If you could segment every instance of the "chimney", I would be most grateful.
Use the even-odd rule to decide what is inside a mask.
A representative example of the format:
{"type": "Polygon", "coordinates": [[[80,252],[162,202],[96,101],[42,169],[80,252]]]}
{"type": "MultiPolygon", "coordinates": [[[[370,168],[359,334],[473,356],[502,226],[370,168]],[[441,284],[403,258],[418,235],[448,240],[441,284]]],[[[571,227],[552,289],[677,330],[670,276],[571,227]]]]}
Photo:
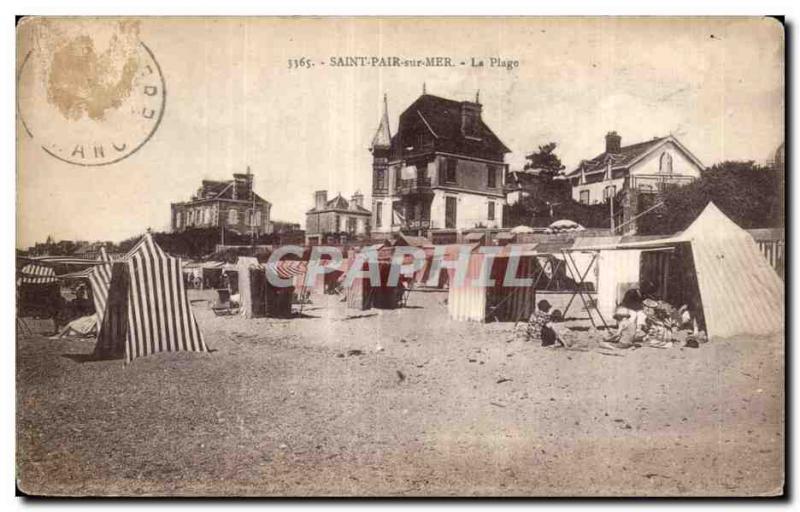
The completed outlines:
{"type": "Polygon", "coordinates": [[[464,101],[465,102],[461,102],[461,130],[463,135],[469,137],[479,137],[479,130],[478,128],[481,117],[482,109],[481,103],[464,101]]]}
{"type": "Polygon", "coordinates": [[[234,186],[233,191],[234,199],[243,200],[248,200],[251,198],[252,186],[252,174],[248,173],[236,173],[233,175],[234,179],[234,186]]]}
{"type": "Polygon", "coordinates": [[[620,152],[621,146],[621,136],[615,131],[611,131],[606,134],[605,138],[606,144],[606,153],[616,154],[620,152]]]}
{"type": "Polygon", "coordinates": [[[314,196],[315,198],[315,209],[320,210],[324,209],[326,205],[327,201],[327,190],[319,190],[321,191],[316,191],[314,196]]]}
{"type": "Polygon", "coordinates": [[[351,207],[355,208],[355,206],[362,207],[363,207],[363,195],[359,192],[361,191],[356,191],[356,193],[352,196],[351,201],[351,207]]]}

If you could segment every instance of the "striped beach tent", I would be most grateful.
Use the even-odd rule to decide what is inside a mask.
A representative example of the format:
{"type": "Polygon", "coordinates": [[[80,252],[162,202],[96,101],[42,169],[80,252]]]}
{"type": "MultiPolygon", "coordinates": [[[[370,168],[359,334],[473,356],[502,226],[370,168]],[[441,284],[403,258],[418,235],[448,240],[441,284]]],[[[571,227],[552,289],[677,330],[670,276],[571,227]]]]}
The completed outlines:
{"type": "MultiPolygon", "coordinates": [[[[161,352],[184,351],[207,352],[206,346],[188,301],[181,272],[181,260],[167,255],[155,243],[149,232],[136,244],[122,260],[110,263],[110,275],[95,353],[97,357],[124,357],[127,364],[135,358],[161,352]]],[[[104,279],[99,269],[97,273],[98,280],[104,279]]],[[[109,265],[97,265],[98,269],[109,265]]]]}
{"type": "Polygon", "coordinates": [[[107,254],[103,246],[97,259],[103,263],[94,266],[89,271],[88,277],[92,291],[92,295],[96,313],[98,329],[102,325],[107,303],[108,291],[111,280],[112,260],[107,254]]]}

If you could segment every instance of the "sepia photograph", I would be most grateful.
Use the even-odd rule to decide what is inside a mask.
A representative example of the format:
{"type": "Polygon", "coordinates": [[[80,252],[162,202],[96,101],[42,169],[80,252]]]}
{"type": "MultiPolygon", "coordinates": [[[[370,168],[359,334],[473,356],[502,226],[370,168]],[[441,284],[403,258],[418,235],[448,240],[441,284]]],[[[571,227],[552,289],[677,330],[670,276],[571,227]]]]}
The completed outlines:
{"type": "Polygon", "coordinates": [[[17,495],[41,497],[582,497],[785,497],[786,479],[786,30],[781,17],[376,17],[149,17],[21,16],[16,19],[15,106],[15,479],[17,495]]]}

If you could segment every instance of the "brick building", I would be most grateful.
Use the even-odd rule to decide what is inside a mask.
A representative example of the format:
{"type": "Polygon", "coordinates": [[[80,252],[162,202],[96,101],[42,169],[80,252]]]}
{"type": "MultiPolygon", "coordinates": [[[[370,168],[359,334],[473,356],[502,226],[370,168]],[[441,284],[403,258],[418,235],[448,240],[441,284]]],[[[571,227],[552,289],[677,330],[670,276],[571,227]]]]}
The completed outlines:
{"type": "Polygon", "coordinates": [[[254,233],[258,236],[270,232],[271,228],[270,217],[271,203],[258,195],[253,189],[253,176],[248,169],[248,173],[235,173],[232,180],[221,181],[213,180],[203,180],[200,187],[190,200],[171,204],[171,227],[173,232],[179,232],[191,228],[204,228],[224,226],[228,230],[244,235],[254,233]]]}
{"type": "Polygon", "coordinates": [[[454,236],[461,230],[478,227],[494,228],[502,226],[502,214],[505,201],[504,183],[507,168],[503,156],[510,151],[482,120],[482,105],[477,101],[455,101],[424,93],[399,116],[398,132],[391,136],[386,103],[380,124],[371,144],[373,159],[372,219],[373,233],[402,232],[406,234],[436,237],[437,234],[454,236]]]}

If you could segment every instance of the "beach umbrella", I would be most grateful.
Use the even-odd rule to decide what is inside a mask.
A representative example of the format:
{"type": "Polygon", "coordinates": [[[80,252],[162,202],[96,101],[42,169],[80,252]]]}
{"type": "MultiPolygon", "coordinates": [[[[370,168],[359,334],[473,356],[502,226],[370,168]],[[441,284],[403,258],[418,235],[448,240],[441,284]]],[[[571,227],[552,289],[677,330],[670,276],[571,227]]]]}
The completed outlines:
{"type": "Polygon", "coordinates": [[[549,228],[553,230],[560,231],[582,231],[586,229],[576,222],[568,219],[562,219],[554,222],[550,224],[549,228]]]}
{"type": "Polygon", "coordinates": [[[534,229],[528,226],[523,225],[519,225],[511,229],[510,232],[514,234],[522,234],[533,233],[534,229]]]}

